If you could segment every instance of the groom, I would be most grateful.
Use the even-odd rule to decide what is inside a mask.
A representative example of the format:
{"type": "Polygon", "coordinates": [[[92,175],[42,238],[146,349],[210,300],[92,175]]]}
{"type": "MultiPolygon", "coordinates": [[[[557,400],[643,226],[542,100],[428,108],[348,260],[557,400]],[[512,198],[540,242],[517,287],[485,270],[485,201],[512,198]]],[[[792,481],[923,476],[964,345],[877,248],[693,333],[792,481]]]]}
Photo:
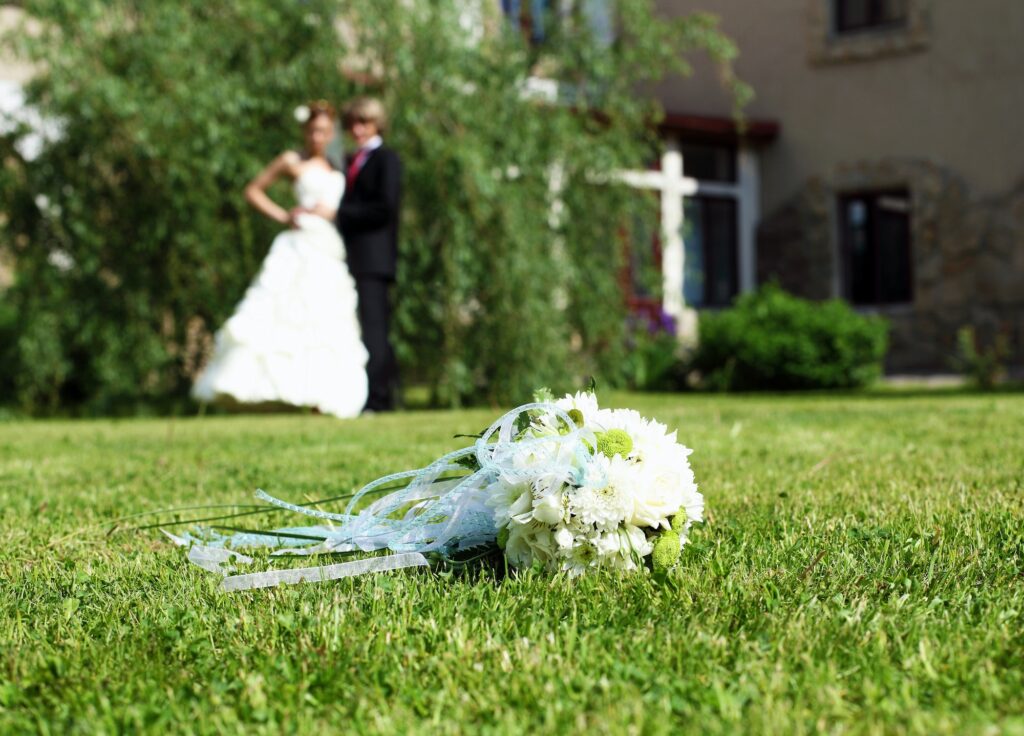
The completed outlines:
{"type": "Polygon", "coordinates": [[[337,225],[346,246],[349,268],[356,282],[358,297],[358,315],[364,342],[369,354],[367,369],[370,390],[364,411],[378,412],[394,410],[395,406],[398,375],[396,359],[389,338],[391,309],[390,290],[395,280],[397,259],[397,237],[401,191],[402,165],[396,152],[384,145],[381,136],[386,128],[386,112],[381,102],[375,98],[361,97],[351,101],[343,108],[342,123],[356,148],[346,162],[346,188],[337,213],[337,225]]]}

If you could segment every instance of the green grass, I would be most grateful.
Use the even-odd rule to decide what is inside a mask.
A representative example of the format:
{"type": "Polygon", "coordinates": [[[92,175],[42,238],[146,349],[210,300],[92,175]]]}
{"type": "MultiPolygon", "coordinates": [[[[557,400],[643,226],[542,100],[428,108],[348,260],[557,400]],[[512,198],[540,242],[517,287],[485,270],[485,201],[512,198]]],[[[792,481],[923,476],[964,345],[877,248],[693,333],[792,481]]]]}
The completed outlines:
{"type": "Polygon", "coordinates": [[[287,499],[306,499],[342,493],[385,472],[416,466],[461,443],[450,435],[479,430],[496,412],[420,412],[345,422],[300,415],[162,420],[11,422],[0,427],[0,732],[335,732],[841,733],[1024,733],[1024,395],[804,397],[619,396],[610,403],[634,406],[679,428],[707,500],[708,522],[696,530],[675,576],[660,587],[647,576],[597,576],[574,581],[532,573],[507,576],[489,567],[463,576],[419,571],[230,595],[219,593],[215,576],[192,566],[156,532],[106,534],[104,523],[124,513],[201,503],[249,503],[255,486],[287,499]]]}

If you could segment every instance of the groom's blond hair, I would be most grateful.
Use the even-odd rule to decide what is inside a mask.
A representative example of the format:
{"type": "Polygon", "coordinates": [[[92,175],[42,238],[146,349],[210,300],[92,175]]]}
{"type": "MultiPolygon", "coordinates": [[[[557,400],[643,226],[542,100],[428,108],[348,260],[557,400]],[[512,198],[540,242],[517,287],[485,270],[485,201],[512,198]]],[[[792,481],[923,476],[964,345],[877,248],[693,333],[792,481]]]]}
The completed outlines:
{"type": "Polygon", "coordinates": [[[344,105],[342,112],[342,121],[345,128],[349,129],[357,122],[372,123],[377,126],[378,131],[383,132],[387,126],[387,115],[384,105],[379,99],[372,97],[358,97],[351,100],[344,105]]]}

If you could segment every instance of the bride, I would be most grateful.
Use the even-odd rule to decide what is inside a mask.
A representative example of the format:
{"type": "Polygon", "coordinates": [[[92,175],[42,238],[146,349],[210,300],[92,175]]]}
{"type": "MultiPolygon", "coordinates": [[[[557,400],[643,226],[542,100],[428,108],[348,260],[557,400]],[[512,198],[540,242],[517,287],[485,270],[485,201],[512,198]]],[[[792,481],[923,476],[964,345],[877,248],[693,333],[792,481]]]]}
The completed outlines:
{"type": "Polygon", "coordinates": [[[233,314],[216,334],[213,356],[192,387],[193,398],[206,403],[219,399],[245,404],[281,403],[314,409],[340,417],[357,417],[367,400],[366,350],[360,336],[355,285],[347,267],[345,249],[332,218],[344,192],[345,180],[323,155],[334,135],[335,112],[330,105],[323,101],[311,104],[303,129],[306,147],[303,155],[289,151],[277,157],[246,187],[245,194],[250,204],[262,214],[290,228],[277,236],[259,272],[233,314]],[[298,206],[289,212],[276,203],[265,192],[279,177],[292,178],[298,206]]]}

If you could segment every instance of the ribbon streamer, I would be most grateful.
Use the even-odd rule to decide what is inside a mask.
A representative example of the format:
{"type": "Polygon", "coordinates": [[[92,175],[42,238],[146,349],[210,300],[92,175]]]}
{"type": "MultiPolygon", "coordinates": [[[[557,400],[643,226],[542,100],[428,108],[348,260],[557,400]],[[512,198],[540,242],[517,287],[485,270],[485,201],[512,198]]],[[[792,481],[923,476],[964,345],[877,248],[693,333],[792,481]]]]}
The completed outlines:
{"type": "Polygon", "coordinates": [[[405,553],[371,558],[325,566],[280,570],[231,576],[225,578],[220,586],[223,591],[230,592],[270,587],[282,584],[294,584],[306,582],[319,582],[357,576],[373,572],[379,572],[421,566],[429,566],[428,560],[420,553],[405,553]]]}
{"type": "Polygon", "coordinates": [[[209,530],[197,536],[167,534],[178,544],[194,544],[202,550],[189,558],[203,568],[226,575],[225,563],[244,560],[214,553],[215,548],[257,546],[277,548],[273,555],[292,554],[304,555],[390,549],[397,554],[325,566],[238,575],[225,578],[222,588],[229,591],[268,587],[282,583],[314,582],[427,564],[423,553],[437,553],[444,557],[469,548],[495,542],[497,533],[492,511],[486,502],[492,486],[500,478],[512,484],[531,483],[543,478],[559,477],[570,480],[582,456],[589,455],[596,443],[594,432],[575,425],[571,417],[555,404],[535,401],[515,408],[501,417],[471,446],[448,453],[422,469],[402,471],[372,481],[354,494],[343,513],[333,513],[289,503],[258,490],[256,496],[275,506],[324,521],[329,525],[223,535],[209,530]],[[518,438],[520,416],[535,410],[559,418],[569,430],[564,434],[518,438]],[[370,493],[404,480],[408,485],[381,498],[355,513],[358,503],[370,493]],[[534,448],[546,455],[543,460],[520,468],[516,459],[534,448]],[[479,469],[471,472],[463,463],[473,457],[479,469]]]}

